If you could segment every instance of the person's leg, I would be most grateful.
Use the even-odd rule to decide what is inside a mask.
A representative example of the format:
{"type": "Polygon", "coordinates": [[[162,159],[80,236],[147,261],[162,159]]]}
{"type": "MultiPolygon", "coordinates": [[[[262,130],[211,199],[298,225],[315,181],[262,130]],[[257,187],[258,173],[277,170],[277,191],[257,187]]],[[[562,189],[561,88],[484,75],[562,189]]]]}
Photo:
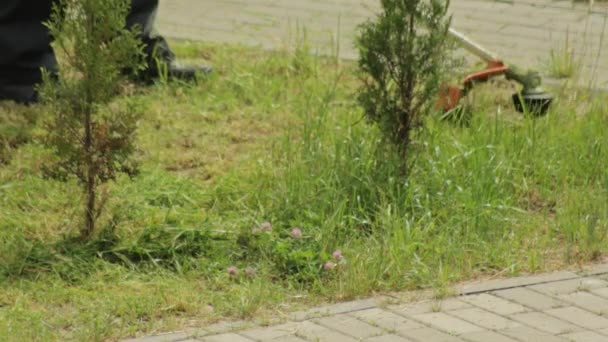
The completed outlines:
{"type": "MultiPolygon", "coordinates": [[[[54,0],[0,0],[0,100],[9,99],[25,103],[36,101],[35,85],[41,81],[41,67],[51,71],[56,70],[57,64],[51,45],[51,38],[47,29],[42,23],[48,20],[54,0]]],[[[164,38],[154,31],[154,23],[158,5],[158,0],[132,0],[132,7],[127,19],[127,27],[138,25],[142,31],[141,38],[145,45],[148,67],[147,78],[156,78],[160,75],[157,61],[166,65],[168,76],[185,79],[193,79],[196,73],[209,73],[211,68],[204,66],[191,66],[185,67],[175,63],[173,54],[164,38]]]]}
{"type": "Polygon", "coordinates": [[[48,31],[41,22],[49,19],[53,0],[0,0],[0,99],[10,99],[20,102],[28,103],[35,100],[34,86],[41,81],[41,67],[50,70],[56,70],[56,58],[50,45],[51,41],[48,31]]]}

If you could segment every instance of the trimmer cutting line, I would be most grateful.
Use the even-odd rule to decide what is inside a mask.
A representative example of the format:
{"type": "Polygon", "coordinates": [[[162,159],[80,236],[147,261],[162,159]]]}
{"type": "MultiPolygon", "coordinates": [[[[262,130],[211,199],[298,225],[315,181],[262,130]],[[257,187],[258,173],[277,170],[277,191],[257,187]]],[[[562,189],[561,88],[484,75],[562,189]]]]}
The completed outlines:
{"type": "Polygon", "coordinates": [[[522,112],[527,112],[537,115],[542,115],[546,113],[554,97],[542,88],[542,80],[538,72],[532,70],[524,72],[520,69],[513,65],[508,65],[495,55],[471,40],[461,33],[449,27],[449,35],[455,39],[460,45],[473,54],[479,57],[487,63],[486,69],[466,76],[462,88],[445,85],[441,87],[438,106],[446,112],[456,107],[461,99],[471,90],[475,83],[484,82],[494,76],[505,75],[507,79],[515,81],[523,86],[521,91],[512,95],[512,100],[517,111],[522,112]]]}

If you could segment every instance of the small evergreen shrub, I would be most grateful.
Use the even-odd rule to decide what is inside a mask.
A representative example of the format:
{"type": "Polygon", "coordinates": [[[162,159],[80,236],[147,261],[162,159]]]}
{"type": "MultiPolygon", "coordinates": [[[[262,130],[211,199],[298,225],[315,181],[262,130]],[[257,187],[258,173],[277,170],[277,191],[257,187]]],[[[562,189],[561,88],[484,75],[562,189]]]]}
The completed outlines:
{"type": "Polygon", "coordinates": [[[48,168],[51,173],[65,178],[76,177],[82,186],[85,199],[85,221],[80,233],[83,239],[88,239],[95,230],[95,223],[103,208],[103,202],[100,198],[99,186],[115,178],[119,171],[133,172],[132,154],[135,149],[134,142],[139,113],[131,106],[109,104],[125,85],[122,70],[139,70],[143,67],[142,60],[143,50],[136,31],[125,29],[126,19],[130,4],[128,0],[61,0],[55,4],[51,18],[47,25],[64,62],[57,75],[45,73],[44,83],[40,90],[42,100],[48,105],[50,111],[45,142],[56,154],[58,161],[48,168]]]}
{"type": "Polygon", "coordinates": [[[446,15],[449,2],[440,0],[381,0],[381,13],[378,17],[361,25],[357,43],[360,52],[359,67],[362,74],[363,85],[359,92],[359,101],[363,108],[368,119],[379,126],[387,139],[393,142],[405,157],[411,141],[412,130],[421,124],[423,116],[431,109],[441,76],[442,67],[445,63],[447,36],[450,20],[446,15]]]}

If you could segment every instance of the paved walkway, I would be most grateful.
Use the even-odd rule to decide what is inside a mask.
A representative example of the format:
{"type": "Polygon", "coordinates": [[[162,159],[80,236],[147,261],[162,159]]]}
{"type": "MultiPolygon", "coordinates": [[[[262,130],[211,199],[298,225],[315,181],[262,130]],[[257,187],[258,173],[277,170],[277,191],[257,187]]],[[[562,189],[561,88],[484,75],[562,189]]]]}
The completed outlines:
{"type": "Polygon", "coordinates": [[[440,301],[429,300],[411,303],[403,303],[402,296],[398,294],[365,300],[343,303],[292,314],[289,321],[276,325],[264,327],[245,322],[221,323],[199,329],[129,340],[133,342],[188,341],[223,342],[293,342],[316,341],[341,342],[359,341],[380,342],[602,342],[608,341],[608,263],[577,272],[562,272],[465,284],[456,289],[461,295],[440,301]]]}
{"type": "MultiPolygon", "coordinates": [[[[293,42],[306,30],[309,41],[323,54],[334,54],[337,50],[342,58],[353,58],[356,54],[353,45],[357,25],[374,15],[379,7],[379,0],[166,0],[161,2],[158,25],[161,31],[166,35],[173,38],[258,45],[268,48],[277,48],[293,42]]],[[[596,87],[608,88],[608,37],[607,6],[597,1],[591,9],[585,3],[568,0],[451,0],[450,10],[453,15],[453,27],[465,33],[509,62],[529,67],[546,66],[551,50],[564,49],[567,41],[568,49],[581,66],[579,76],[581,82],[588,85],[591,80],[596,87]]]]}

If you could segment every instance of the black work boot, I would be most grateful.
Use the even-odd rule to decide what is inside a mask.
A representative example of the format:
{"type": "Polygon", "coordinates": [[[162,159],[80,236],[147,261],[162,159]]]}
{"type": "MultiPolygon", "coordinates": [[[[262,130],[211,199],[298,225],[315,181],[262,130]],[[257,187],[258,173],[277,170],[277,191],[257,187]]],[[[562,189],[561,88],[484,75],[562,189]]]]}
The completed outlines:
{"type": "Polygon", "coordinates": [[[177,62],[174,53],[172,52],[166,39],[155,30],[154,25],[158,8],[159,0],[131,0],[131,11],[127,18],[127,28],[138,26],[141,30],[141,34],[140,38],[143,44],[144,49],[145,61],[147,68],[138,75],[137,80],[146,83],[151,83],[155,80],[165,76],[170,79],[175,79],[187,81],[195,81],[197,74],[202,76],[210,74],[213,71],[211,67],[203,65],[189,65],[177,62]]]}
{"type": "MultiPolygon", "coordinates": [[[[165,39],[161,36],[156,36],[152,37],[141,37],[144,44],[144,51],[146,68],[137,74],[135,81],[147,84],[151,84],[155,81],[163,77],[174,80],[191,81],[196,81],[197,75],[202,76],[206,76],[212,73],[212,67],[206,65],[192,64],[186,64],[177,61],[174,54],[169,47],[165,39]]],[[[129,69],[124,72],[130,74],[129,69]]]]}
{"type": "Polygon", "coordinates": [[[174,79],[186,81],[195,81],[197,75],[204,76],[210,75],[213,71],[211,66],[204,65],[190,64],[184,64],[174,60],[167,64],[167,75],[170,79],[174,79]]]}
{"type": "MultiPolygon", "coordinates": [[[[158,59],[153,62],[148,62],[148,65],[146,69],[138,73],[135,78],[132,78],[134,82],[151,85],[156,81],[165,77],[168,80],[179,80],[189,82],[193,82],[197,80],[197,76],[208,76],[213,72],[213,68],[209,66],[200,64],[187,64],[179,62],[172,58],[168,60],[160,60],[158,59]]],[[[124,74],[132,74],[128,69],[124,74]]]]}

